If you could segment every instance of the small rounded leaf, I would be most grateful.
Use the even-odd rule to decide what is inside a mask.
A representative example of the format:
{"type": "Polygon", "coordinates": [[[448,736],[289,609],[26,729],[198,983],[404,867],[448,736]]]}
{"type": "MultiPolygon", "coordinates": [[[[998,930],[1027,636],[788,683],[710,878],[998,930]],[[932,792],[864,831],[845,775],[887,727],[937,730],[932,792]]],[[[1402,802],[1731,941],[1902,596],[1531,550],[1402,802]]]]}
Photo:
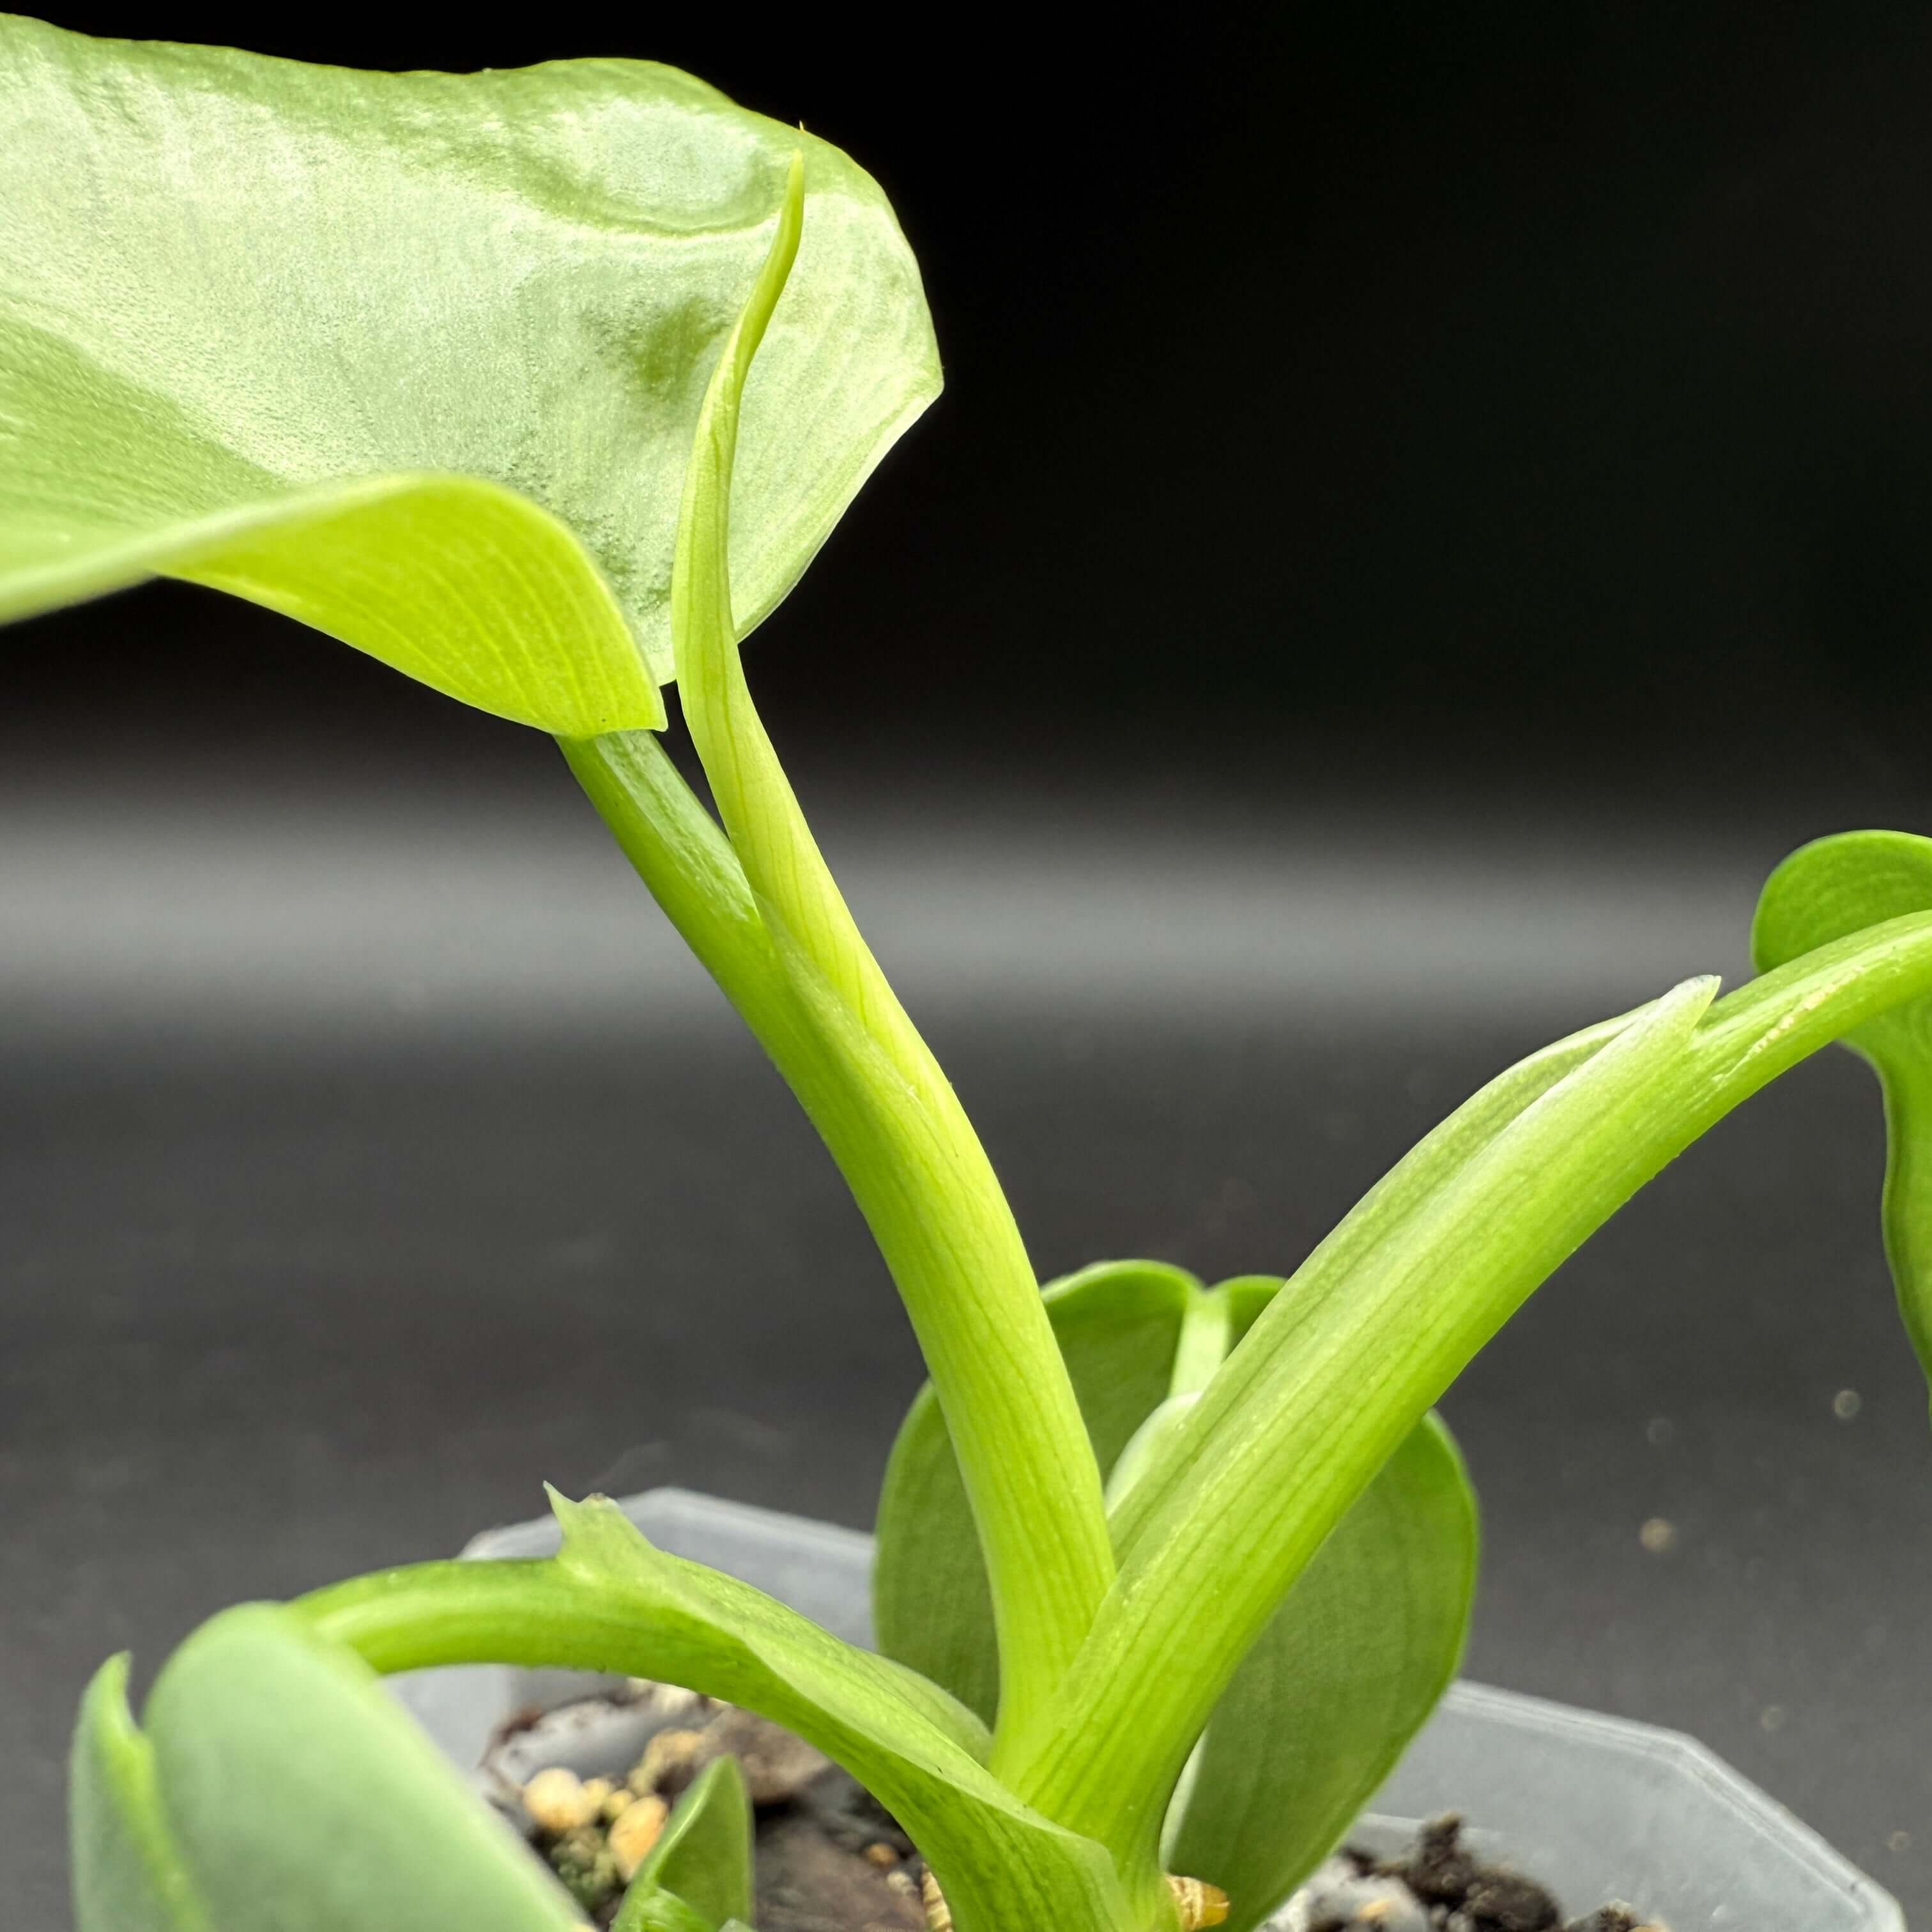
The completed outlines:
{"type": "Polygon", "coordinates": [[[696,1916],[704,1932],[716,1932],[729,1921],[750,1919],[753,1906],[752,1812],[744,1776],[736,1758],[726,1755],[708,1765],[679,1801],[662,1834],[638,1870],[616,1921],[616,1932],[654,1932],[659,1917],[668,1916],[661,1901],[669,1895],[696,1916]]]}
{"type": "MultiPolygon", "coordinates": [[[[1777,867],[1763,889],[1752,928],[1753,958],[1761,971],[1768,972],[1886,922],[1932,911],[1932,838],[1895,832],[1869,830],[1827,837],[1801,848],[1777,867]]],[[[1928,1380],[1932,1380],[1932,997],[1906,1000],[1846,1034],[1844,1042],[1874,1066],[1884,1090],[1888,1157],[1882,1209],[1886,1246],[1903,1318],[1928,1380]]]]}
{"type": "Polygon", "coordinates": [[[298,1615],[260,1604],[224,1612],[190,1637],[162,1670],[145,1713],[168,1828],[218,1932],[371,1932],[374,1928],[460,1927],[464,1932],[568,1932],[585,1923],[564,1892],[524,1844],[471,1791],[359,1658],[315,1636],[298,1615]]]}

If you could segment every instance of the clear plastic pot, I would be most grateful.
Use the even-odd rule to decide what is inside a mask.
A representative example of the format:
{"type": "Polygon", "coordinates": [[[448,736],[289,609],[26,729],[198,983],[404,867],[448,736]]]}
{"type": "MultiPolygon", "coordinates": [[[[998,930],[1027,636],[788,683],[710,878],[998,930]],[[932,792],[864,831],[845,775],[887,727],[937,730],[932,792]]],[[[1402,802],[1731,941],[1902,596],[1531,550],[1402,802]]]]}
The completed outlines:
{"type": "MultiPolygon", "coordinates": [[[[1802,1823],[1700,1744],[1678,1734],[1473,1684],[1456,1685],[1361,1821],[1363,1834],[1382,1841],[1446,1810],[1463,1814],[1482,1850],[1538,1878],[1579,1914],[1612,1898],[1625,1898],[1678,1932],[1905,1932],[1899,1906],[1802,1823]]],[[[670,1488],[627,1498],[622,1507],[656,1544],[748,1580],[850,1641],[869,1645],[870,1538],[856,1532],[670,1488]]],[[[398,1693],[454,1760],[474,1768],[506,1720],[533,1709],[553,1710],[622,1682],[572,1673],[478,1666],[417,1673],[394,1680],[398,1693]]],[[[556,1525],[549,1517],[485,1533],[463,1553],[478,1558],[540,1556],[558,1547],[556,1525]]],[[[635,1744],[615,1732],[652,1720],[616,1709],[575,1728],[569,1752],[590,1767],[635,1744]]]]}

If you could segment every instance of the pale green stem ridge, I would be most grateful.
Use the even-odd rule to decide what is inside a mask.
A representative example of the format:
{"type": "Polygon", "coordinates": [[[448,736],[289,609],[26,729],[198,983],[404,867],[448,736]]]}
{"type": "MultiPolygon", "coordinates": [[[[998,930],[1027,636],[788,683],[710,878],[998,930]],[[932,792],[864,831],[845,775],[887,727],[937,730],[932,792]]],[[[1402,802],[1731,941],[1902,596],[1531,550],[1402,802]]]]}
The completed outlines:
{"type": "Polygon", "coordinates": [[[956,1452],[986,1558],[1001,1658],[1000,1730],[1030,1720],[1076,1654],[1114,1574],[1098,1470],[1018,1231],[986,1156],[949,1083],[892,993],[832,878],[750,698],[739,655],[729,579],[729,504],[741,393],[798,247],[802,214],[801,176],[794,169],[770,256],[722,356],[701,411],[684,490],[672,589],[673,626],[681,701],[723,824],[782,973],[824,1053],[802,1082],[779,1059],[827,1137],[886,1253],[920,1341],[956,1452]],[[838,1100],[823,1091],[828,1066],[838,1100]]]}
{"type": "Polygon", "coordinates": [[[1121,1546],[1119,1526],[1125,1501],[1149,1472],[1161,1466],[1163,1454],[1184,1419],[1218,1372],[1228,1351],[1232,1331],[1232,1311],[1224,1289],[1196,1288],[1185,1309],[1171,1372],[1168,1395],[1138,1427],[1118,1457],[1106,1484],[1106,1500],[1118,1555],[1121,1546]]]}
{"type": "Polygon", "coordinates": [[[1168,1392],[1170,1399],[1196,1393],[1205,1388],[1219,1370],[1228,1352],[1232,1329],[1231,1312],[1226,1294],[1219,1288],[1196,1290],[1186,1306],[1176,1348],[1168,1392]]]}
{"type": "Polygon", "coordinates": [[[570,766],[640,876],[785,1076],[840,1167],[898,1286],[949,1419],[994,1581],[1004,1684],[1010,1663],[1019,1687],[1003,1693],[1002,1716],[1042,1702],[1082,1638],[1106,1583],[1073,1542],[1064,1520],[1089,1492],[1100,1508],[1097,1467],[1077,1411],[1058,1430],[1043,1426],[1040,1407],[1070,1384],[1003,1194],[956,1100],[952,1132],[946,1133],[782,928],[767,924],[731,847],[649,733],[564,743],[570,766]]]}

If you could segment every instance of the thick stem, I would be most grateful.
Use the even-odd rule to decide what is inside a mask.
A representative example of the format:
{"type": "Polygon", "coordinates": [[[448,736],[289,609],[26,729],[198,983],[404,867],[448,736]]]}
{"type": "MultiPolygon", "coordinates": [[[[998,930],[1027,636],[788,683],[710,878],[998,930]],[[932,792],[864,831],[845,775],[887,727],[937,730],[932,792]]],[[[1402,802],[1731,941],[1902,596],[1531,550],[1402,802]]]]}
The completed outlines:
{"type": "Polygon", "coordinates": [[[730,845],[649,734],[565,742],[571,766],[640,877],[785,1076],[838,1164],[900,1289],[946,1418],[988,1562],[1001,1655],[1003,1727],[1027,1722],[1048,1699],[1084,1636],[1114,1575],[1096,1466],[1022,1242],[986,1154],[937,1066],[918,1089],[760,906],[730,845]]]}

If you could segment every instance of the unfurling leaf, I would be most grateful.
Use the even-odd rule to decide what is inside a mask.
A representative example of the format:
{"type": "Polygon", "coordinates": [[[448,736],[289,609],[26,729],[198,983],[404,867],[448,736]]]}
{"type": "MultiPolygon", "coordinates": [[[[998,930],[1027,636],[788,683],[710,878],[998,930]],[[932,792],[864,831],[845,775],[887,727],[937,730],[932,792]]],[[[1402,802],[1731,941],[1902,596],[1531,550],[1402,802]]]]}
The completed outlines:
{"type": "Polygon", "coordinates": [[[157,1789],[152,1746],[135,1725],[127,1702],[128,1658],[111,1658],[97,1672],[84,1696],[71,1750],[69,1822],[76,1932],[212,1932],[170,1830],[157,1789]]]}
{"type": "Polygon", "coordinates": [[[289,612],[471,704],[571,736],[661,723],[658,682],[673,674],[668,601],[681,483],[706,382],[765,254],[793,156],[804,154],[808,215],[796,270],[746,397],[730,537],[738,628],[749,629],[780,601],[882,454],[938,390],[937,358],[916,266],[878,185],[834,147],[737,107],[704,84],[661,65],[606,59],[464,75],[365,74],[166,43],[100,41],[10,16],[0,38],[0,616],[20,616],[164,572],[194,578],[289,612]]]}
{"type": "Polygon", "coordinates": [[[612,1922],[611,1932],[720,1932],[677,1894],[648,1882],[639,1876],[626,1892],[616,1918],[612,1922]]]}
{"type": "Polygon", "coordinates": [[[742,1773],[736,1759],[726,1755],[706,1766],[679,1801],[662,1833],[631,1882],[613,1932],[654,1932],[667,1914],[662,1904],[664,1897],[674,1897],[697,1917],[705,1932],[716,1932],[732,1920],[749,1921],[753,1903],[752,1814],[742,1773]]]}
{"type": "MultiPolygon", "coordinates": [[[[1894,920],[1932,911],[1932,839],[1898,832],[1866,830],[1822,839],[1798,849],[1774,871],[1761,894],[1751,934],[1754,962],[1762,972],[1782,967],[1822,946],[1894,920]]],[[[1874,1066],[1882,1085],[1888,1134],[1888,1159],[1882,1212],[1886,1246],[1904,1319],[1922,1364],[1932,1378],[1932,996],[1904,1001],[1846,1034],[1844,1042],[1874,1066]]]]}

